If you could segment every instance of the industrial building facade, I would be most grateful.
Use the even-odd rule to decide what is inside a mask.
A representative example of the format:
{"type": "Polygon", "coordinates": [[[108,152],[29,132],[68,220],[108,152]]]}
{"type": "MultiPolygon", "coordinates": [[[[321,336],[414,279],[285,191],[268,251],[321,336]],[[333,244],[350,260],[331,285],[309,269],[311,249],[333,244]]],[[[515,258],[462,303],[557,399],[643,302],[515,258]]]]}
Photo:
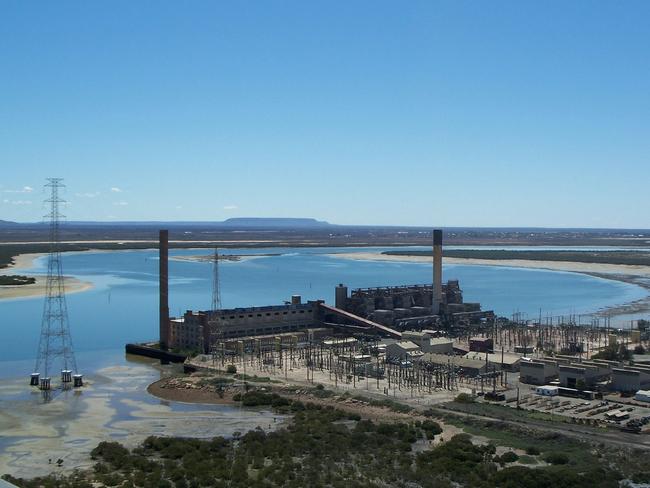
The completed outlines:
{"type": "Polygon", "coordinates": [[[413,330],[412,337],[422,352],[453,353],[452,341],[420,334],[423,329],[433,325],[461,325],[495,317],[491,311],[483,312],[479,303],[464,303],[458,280],[452,280],[442,284],[442,232],[437,229],[434,233],[433,266],[433,284],[428,284],[355,289],[348,296],[348,289],[342,284],[335,288],[336,306],[327,305],[321,300],[302,303],[300,295],[294,295],[289,303],[283,305],[196,311],[188,310],[182,317],[170,318],[168,303],[168,231],[160,231],[160,348],[187,352],[191,351],[209,353],[216,343],[239,338],[293,333],[309,329],[326,327],[338,330],[345,329],[372,335],[386,335],[401,340],[402,331],[413,330]]]}
{"type": "Polygon", "coordinates": [[[227,309],[215,311],[193,311],[189,310],[180,318],[172,318],[169,322],[169,347],[173,349],[199,351],[207,354],[216,339],[227,341],[234,338],[279,334],[300,331],[310,328],[319,327],[318,312],[318,301],[305,303],[294,303],[282,305],[227,309]]]}
{"type": "Polygon", "coordinates": [[[426,284],[353,289],[348,294],[348,288],[342,284],[337,285],[335,292],[335,307],[384,325],[391,326],[399,330],[416,329],[438,325],[441,321],[452,322],[458,324],[463,321],[470,322],[492,318],[494,314],[490,311],[482,311],[480,303],[464,303],[461,289],[457,280],[451,280],[441,286],[442,293],[438,313],[432,313],[432,303],[434,299],[435,286],[426,284]]]}

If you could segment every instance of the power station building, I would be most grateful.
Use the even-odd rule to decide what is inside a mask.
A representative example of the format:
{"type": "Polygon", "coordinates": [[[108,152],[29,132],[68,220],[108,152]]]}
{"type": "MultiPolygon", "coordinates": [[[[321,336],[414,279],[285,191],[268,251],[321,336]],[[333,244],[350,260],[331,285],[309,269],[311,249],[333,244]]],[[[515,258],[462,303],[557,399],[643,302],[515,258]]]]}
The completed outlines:
{"type": "MultiPolygon", "coordinates": [[[[348,295],[348,288],[341,283],[335,289],[335,306],[326,305],[323,299],[302,303],[300,295],[292,295],[291,302],[284,305],[197,311],[188,310],[182,317],[170,318],[168,300],[168,232],[161,230],[160,238],[160,348],[209,353],[217,342],[231,342],[239,338],[249,339],[261,336],[276,336],[313,330],[347,329],[359,333],[387,335],[401,340],[402,331],[411,330],[420,331],[431,326],[456,327],[495,317],[491,311],[482,311],[479,303],[464,303],[462,291],[457,279],[442,283],[442,231],[435,229],[433,241],[433,283],[429,284],[354,289],[348,295]]],[[[453,352],[450,341],[415,337],[417,341],[424,340],[423,352],[453,352]]]]}
{"type": "Polygon", "coordinates": [[[319,301],[312,301],[302,304],[299,297],[293,296],[291,304],[268,306],[226,309],[214,311],[186,311],[183,317],[170,319],[169,347],[182,350],[196,350],[208,354],[216,333],[220,340],[226,341],[236,338],[267,335],[276,335],[291,332],[303,331],[310,328],[320,328],[320,322],[318,318],[319,301]]]}
{"type": "Polygon", "coordinates": [[[391,327],[397,330],[420,329],[441,324],[447,326],[456,326],[479,322],[485,319],[494,319],[493,311],[482,311],[480,303],[464,303],[463,296],[458,280],[449,280],[446,284],[442,284],[442,230],[433,230],[433,277],[432,284],[423,284],[352,289],[349,293],[346,285],[340,283],[335,289],[335,307],[379,324],[391,327]]]}
{"type": "Polygon", "coordinates": [[[441,300],[436,305],[439,311],[434,314],[432,302],[436,301],[435,286],[427,284],[354,289],[349,293],[346,285],[340,284],[335,289],[335,307],[381,324],[394,327],[398,330],[415,329],[420,329],[432,326],[452,324],[457,325],[493,318],[493,311],[482,311],[480,303],[464,303],[461,289],[457,280],[450,280],[445,284],[441,284],[441,300]]]}

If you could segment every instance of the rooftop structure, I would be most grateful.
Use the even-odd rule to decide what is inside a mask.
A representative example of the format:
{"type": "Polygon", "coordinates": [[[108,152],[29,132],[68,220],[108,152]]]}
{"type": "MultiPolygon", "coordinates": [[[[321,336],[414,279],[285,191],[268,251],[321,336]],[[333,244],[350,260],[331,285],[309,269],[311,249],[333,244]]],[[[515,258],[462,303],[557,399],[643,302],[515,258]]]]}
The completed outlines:
{"type": "Polygon", "coordinates": [[[501,369],[508,371],[518,371],[521,360],[521,356],[517,354],[496,352],[497,353],[472,352],[467,353],[464,358],[470,359],[487,361],[490,367],[501,369]]]}
{"type": "Polygon", "coordinates": [[[532,360],[522,360],[519,365],[520,369],[520,381],[527,384],[543,385],[550,381],[558,376],[558,365],[557,361],[542,359],[536,359],[532,360]]]}
{"type": "Polygon", "coordinates": [[[424,353],[420,359],[422,362],[429,363],[433,365],[443,366],[447,366],[451,365],[456,368],[459,368],[459,371],[464,373],[469,376],[476,376],[480,374],[485,373],[487,369],[484,361],[467,358],[460,356],[449,355],[430,353],[424,353]]]}
{"type": "Polygon", "coordinates": [[[421,357],[423,353],[418,345],[410,341],[402,341],[389,344],[386,348],[386,356],[387,358],[403,360],[412,360],[421,357]]]}

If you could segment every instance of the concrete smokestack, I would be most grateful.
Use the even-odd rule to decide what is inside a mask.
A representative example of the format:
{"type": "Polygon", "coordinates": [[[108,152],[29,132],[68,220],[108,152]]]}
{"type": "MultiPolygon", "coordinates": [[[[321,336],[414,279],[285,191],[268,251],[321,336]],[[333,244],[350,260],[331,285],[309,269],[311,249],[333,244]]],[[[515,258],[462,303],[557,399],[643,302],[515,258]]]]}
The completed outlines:
{"type": "Polygon", "coordinates": [[[442,301],[442,230],[433,230],[433,289],[432,310],[432,314],[439,314],[442,301]]]}
{"type": "Polygon", "coordinates": [[[159,233],[159,307],[159,336],[160,348],[167,351],[169,343],[169,315],[168,292],[168,230],[160,230],[159,233]]]}

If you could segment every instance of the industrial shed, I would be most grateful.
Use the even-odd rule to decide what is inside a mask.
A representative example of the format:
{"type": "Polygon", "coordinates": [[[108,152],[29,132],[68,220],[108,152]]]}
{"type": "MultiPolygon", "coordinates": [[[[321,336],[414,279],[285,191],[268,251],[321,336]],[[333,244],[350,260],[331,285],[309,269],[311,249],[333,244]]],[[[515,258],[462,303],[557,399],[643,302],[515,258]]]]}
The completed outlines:
{"type": "Polygon", "coordinates": [[[485,362],[477,360],[465,358],[461,356],[447,355],[431,353],[426,353],[421,357],[420,361],[434,365],[446,366],[451,365],[458,369],[458,372],[466,376],[473,377],[486,372],[487,368],[485,362]]]}
{"type": "Polygon", "coordinates": [[[409,341],[401,341],[390,344],[386,347],[386,357],[388,358],[402,360],[412,360],[419,359],[423,354],[419,346],[413,342],[409,341]]]}
{"type": "Polygon", "coordinates": [[[639,365],[622,368],[615,368],[612,370],[611,381],[611,388],[616,391],[627,392],[636,392],[641,389],[650,387],[650,369],[646,366],[639,365]]]}
{"type": "Polygon", "coordinates": [[[520,363],[520,381],[527,384],[543,385],[555,378],[558,374],[558,367],[556,362],[545,360],[522,360],[520,363]]]}
{"type": "Polygon", "coordinates": [[[487,356],[487,361],[490,369],[495,369],[513,372],[519,371],[521,356],[516,354],[508,353],[500,353],[502,352],[494,353],[471,352],[463,356],[468,359],[485,361],[487,356]]]}

